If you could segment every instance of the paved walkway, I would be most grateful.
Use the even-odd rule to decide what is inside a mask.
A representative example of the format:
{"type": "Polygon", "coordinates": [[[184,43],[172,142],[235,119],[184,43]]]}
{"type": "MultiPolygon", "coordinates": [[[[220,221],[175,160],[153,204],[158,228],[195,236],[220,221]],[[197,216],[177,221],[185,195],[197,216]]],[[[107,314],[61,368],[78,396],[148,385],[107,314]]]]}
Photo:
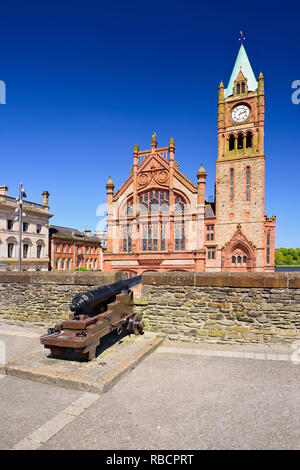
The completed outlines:
{"type": "MultiPolygon", "coordinates": [[[[299,391],[300,365],[298,361],[291,362],[291,355],[297,350],[285,345],[252,345],[192,344],[167,341],[104,395],[78,391],[0,374],[0,449],[143,449],[300,449],[300,396],[299,391]]],[[[40,330],[0,325],[0,339],[9,342],[9,359],[14,361],[13,346],[23,353],[39,346],[40,330]]]]}

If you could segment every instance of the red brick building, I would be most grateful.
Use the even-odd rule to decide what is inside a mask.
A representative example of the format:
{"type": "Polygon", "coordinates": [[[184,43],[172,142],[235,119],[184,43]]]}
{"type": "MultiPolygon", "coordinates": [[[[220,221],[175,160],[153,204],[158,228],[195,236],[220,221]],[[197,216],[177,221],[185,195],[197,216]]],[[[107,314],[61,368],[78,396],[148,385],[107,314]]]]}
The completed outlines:
{"type": "Polygon", "coordinates": [[[178,163],[175,159],[175,141],[171,138],[168,146],[158,148],[155,132],[152,137],[151,149],[141,151],[136,144],[133,151],[133,166],[130,176],[115,194],[111,177],[107,184],[107,250],[104,256],[104,270],[122,270],[137,274],[146,271],[274,271],[275,217],[266,217],[264,205],[265,177],[264,133],[264,79],[261,72],[256,80],[245,49],[242,43],[227,88],[221,82],[218,97],[218,151],[216,167],[215,201],[210,203],[205,200],[206,173],[202,165],[198,171],[195,184],[180,172],[178,163]]]}
{"type": "Polygon", "coordinates": [[[73,270],[77,268],[84,267],[90,270],[103,270],[103,264],[102,260],[103,256],[101,243],[97,237],[91,236],[91,232],[88,230],[81,232],[75,229],[57,226],[50,226],[49,233],[50,270],[73,270]]]}

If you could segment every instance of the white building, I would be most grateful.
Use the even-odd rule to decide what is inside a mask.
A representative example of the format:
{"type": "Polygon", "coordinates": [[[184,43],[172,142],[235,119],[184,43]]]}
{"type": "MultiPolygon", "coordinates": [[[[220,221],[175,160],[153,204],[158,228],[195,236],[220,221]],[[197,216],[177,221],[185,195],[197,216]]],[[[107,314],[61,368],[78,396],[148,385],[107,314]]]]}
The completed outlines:
{"type": "MultiPolygon", "coordinates": [[[[43,204],[39,204],[27,201],[23,201],[23,212],[25,212],[22,223],[22,270],[27,271],[48,271],[49,263],[49,218],[53,216],[49,212],[49,192],[43,191],[43,204]]],[[[18,206],[16,199],[8,196],[8,186],[0,186],[0,271],[14,271],[18,270],[19,241],[19,223],[16,219],[16,210],[18,206]]]]}

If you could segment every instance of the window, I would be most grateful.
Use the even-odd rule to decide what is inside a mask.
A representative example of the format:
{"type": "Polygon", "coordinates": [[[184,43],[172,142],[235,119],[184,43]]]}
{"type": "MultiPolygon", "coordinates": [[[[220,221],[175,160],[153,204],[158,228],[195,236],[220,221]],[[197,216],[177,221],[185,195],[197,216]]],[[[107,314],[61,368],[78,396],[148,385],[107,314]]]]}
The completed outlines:
{"type": "MultiPolygon", "coordinates": [[[[168,212],[169,208],[169,192],[165,190],[159,191],[150,191],[139,195],[139,209],[140,213],[144,214],[148,212],[155,213],[164,212],[168,212]]],[[[183,206],[184,202],[181,197],[175,197],[175,212],[178,207],[177,206],[178,204],[183,206]]],[[[129,208],[131,204],[131,200],[128,204],[127,208],[129,208]]]]}
{"type": "Polygon", "coordinates": [[[58,257],[56,260],[56,269],[59,270],[60,268],[60,260],[58,257]]]}
{"type": "Polygon", "coordinates": [[[143,232],[142,247],[143,251],[158,251],[158,224],[143,224],[143,232]]]}
{"type": "Polygon", "coordinates": [[[13,258],[14,247],[14,243],[8,243],[8,256],[7,254],[8,258],[13,258]]]}
{"type": "Polygon", "coordinates": [[[234,135],[230,135],[229,140],[229,151],[235,150],[234,149],[235,141],[235,139],[234,135]]]}
{"type": "Polygon", "coordinates": [[[132,231],[131,227],[127,226],[129,227],[123,227],[123,252],[131,252],[132,248],[132,231]]]}
{"type": "Polygon", "coordinates": [[[62,251],[64,254],[66,250],[66,246],[64,243],[62,246],[62,251]]]}
{"type": "Polygon", "coordinates": [[[36,227],[36,233],[41,233],[42,226],[38,224],[36,227]]]}
{"type": "Polygon", "coordinates": [[[242,94],[245,93],[245,82],[242,82],[241,87],[241,92],[242,94]]]}
{"type": "Polygon", "coordinates": [[[80,253],[81,249],[81,247],[79,245],[77,248],[77,253],[80,253]]]}
{"type": "Polygon", "coordinates": [[[56,246],[56,251],[57,253],[60,252],[60,246],[58,243],[56,246]]]}
{"type": "Polygon", "coordinates": [[[27,222],[23,222],[23,231],[26,232],[28,231],[28,223],[27,222]]]}
{"type": "Polygon", "coordinates": [[[234,169],[232,168],[230,168],[230,202],[233,202],[234,200],[234,169]]]}
{"type": "Polygon", "coordinates": [[[161,251],[165,251],[166,249],[166,225],[167,224],[163,223],[161,225],[161,251]]]}
{"type": "Polygon", "coordinates": [[[267,233],[267,237],[266,244],[267,242],[266,255],[266,263],[269,264],[270,264],[270,232],[267,233]]]}
{"type": "Polygon", "coordinates": [[[207,258],[210,259],[215,259],[215,247],[208,247],[207,250],[207,258]]]}
{"type": "Polygon", "coordinates": [[[207,228],[207,232],[206,239],[207,241],[211,241],[214,240],[214,226],[212,225],[208,225],[207,228]]]}
{"type": "Polygon", "coordinates": [[[28,256],[29,249],[29,245],[27,244],[23,244],[23,258],[27,258],[28,256]]]}
{"type": "Polygon", "coordinates": [[[237,84],[237,89],[236,87],[237,93],[238,94],[240,94],[240,84],[237,84]]]}
{"type": "Polygon", "coordinates": [[[246,264],[247,262],[247,257],[245,256],[243,256],[243,264],[246,264]]]}
{"type": "Polygon", "coordinates": [[[243,135],[244,134],[240,133],[238,135],[238,149],[242,149],[243,147],[243,135]]]}
{"type": "Polygon", "coordinates": [[[42,256],[42,247],[43,249],[42,245],[38,244],[40,245],[37,245],[37,258],[41,258],[42,256]]]}
{"type": "Polygon", "coordinates": [[[7,230],[12,230],[13,228],[13,220],[7,220],[7,230]]]}
{"type": "Polygon", "coordinates": [[[185,235],[184,224],[182,223],[176,223],[175,226],[175,251],[183,251],[185,248],[185,235]]]}
{"type": "Polygon", "coordinates": [[[232,256],[232,264],[234,264],[235,266],[236,261],[236,257],[234,256],[232,256]]]}
{"type": "Polygon", "coordinates": [[[252,146],[252,133],[250,132],[248,132],[246,136],[246,148],[251,148],[252,146]]]}
{"type": "Polygon", "coordinates": [[[241,264],[241,256],[238,256],[237,259],[237,263],[240,264],[241,264]]]}
{"type": "Polygon", "coordinates": [[[249,166],[247,166],[246,169],[246,201],[250,201],[250,180],[251,170],[249,166]]]}

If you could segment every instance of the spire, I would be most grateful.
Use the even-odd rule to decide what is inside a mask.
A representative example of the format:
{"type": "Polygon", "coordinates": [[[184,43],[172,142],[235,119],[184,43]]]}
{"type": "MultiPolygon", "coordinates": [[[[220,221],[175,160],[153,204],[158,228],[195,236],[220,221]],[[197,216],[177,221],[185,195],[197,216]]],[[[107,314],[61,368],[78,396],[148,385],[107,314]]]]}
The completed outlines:
{"type": "Polygon", "coordinates": [[[111,178],[111,176],[109,176],[109,180],[108,180],[106,185],[106,189],[113,188],[114,188],[114,184],[111,178]]]}
{"type": "Polygon", "coordinates": [[[207,175],[205,169],[204,170],[203,165],[201,162],[201,165],[197,173],[197,176],[198,178],[202,176],[202,174],[205,178],[207,175]]]}
{"type": "Polygon", "coordinates": [[[225,91],[225,98],[233,94],[234,83],[240,71],[240,69],[247,80],[248,91],[257,91],[257,81],[254,74],[249,60],[243,44],[241,44],[239,51],[232,73],[227,87],[224,91],[225,91]]]}

